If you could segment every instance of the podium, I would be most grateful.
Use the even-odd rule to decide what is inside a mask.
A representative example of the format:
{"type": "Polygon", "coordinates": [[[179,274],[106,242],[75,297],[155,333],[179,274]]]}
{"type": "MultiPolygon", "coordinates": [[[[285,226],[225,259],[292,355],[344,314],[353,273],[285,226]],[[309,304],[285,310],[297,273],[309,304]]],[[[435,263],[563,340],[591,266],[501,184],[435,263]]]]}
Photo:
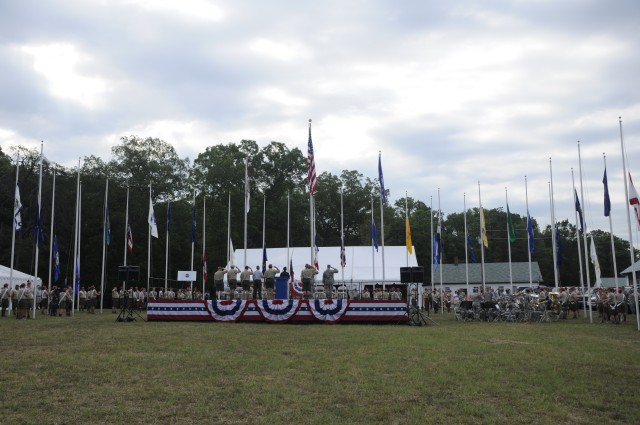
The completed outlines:
{"type": "Polygon", "coordinates": [[[288,287],[289,277],[275,277],[275,299],[282,299],[280,300],[288,299],[288,287]]]}

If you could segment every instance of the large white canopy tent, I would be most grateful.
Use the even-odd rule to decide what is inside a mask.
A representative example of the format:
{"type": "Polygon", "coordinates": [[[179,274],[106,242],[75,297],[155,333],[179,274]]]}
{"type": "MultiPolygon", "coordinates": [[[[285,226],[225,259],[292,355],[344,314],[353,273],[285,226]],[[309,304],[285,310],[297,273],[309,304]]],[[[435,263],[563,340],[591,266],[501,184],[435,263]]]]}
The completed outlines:
{"type": "Polygon", "coordinates": [[[42,280],[39,278],[35,280],[34,276],[24,273],[14,269],[11,281],[10,280],[11,272],[11,268],[6,266],[0,265],[0,283],[2,286],[6,283],[10,283],[10,287],[14,287],[17,283],[18,284],[26,283],[28,279],[35,283],[34,287],[42,284],[42,280]]]}

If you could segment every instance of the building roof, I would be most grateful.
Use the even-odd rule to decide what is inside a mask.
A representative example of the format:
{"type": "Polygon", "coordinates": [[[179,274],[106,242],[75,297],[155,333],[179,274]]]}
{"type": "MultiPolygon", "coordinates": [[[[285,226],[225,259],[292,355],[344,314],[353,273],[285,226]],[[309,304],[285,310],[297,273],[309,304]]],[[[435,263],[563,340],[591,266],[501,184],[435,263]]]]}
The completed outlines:
{"type": "MultiPolygon", "coordinates": [[[[506,284],[510,283],[509,262],[501,262],[499,263],[485,263],[485,284],[506,284]]],[[[466,267],[464,263],[461,264],[442,264],[442,284],[466,284],[466,267]]],[[[529,262],[511,262],[513,284],[529,284],[529,262]]],[[[468,264],[469,284],[482,284],[482,265],[477,263],[468,264]]],[[[537,262],[531,262],[531,269],[532,283],[539,283],[543,282],[539,266],[537,262]]],[[[434,272],[434,284],[440,284],[440,271],[439,269],[434,272]]]]}
{"type": "Polygon", "coordinates": [[[620,274],[627,274],[631,273],[633,267],[633,271],[640,271],[640,260],[639,260],[632,265],[634,266],[630,266],[621,272],[620,274]]]}

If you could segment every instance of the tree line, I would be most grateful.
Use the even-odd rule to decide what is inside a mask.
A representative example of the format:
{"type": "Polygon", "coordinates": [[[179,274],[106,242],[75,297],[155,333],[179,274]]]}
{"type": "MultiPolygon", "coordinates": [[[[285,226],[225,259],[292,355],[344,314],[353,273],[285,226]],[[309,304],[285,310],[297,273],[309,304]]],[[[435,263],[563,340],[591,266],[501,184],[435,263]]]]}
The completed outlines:
{"type": "MultiPolygon", "coordinates": [[[[146,283],[149,194],[149,185],[160,237],[152,240],[151,278],[164,281],[165,267],[167,204],[171,204],[171,225],[169,234],[168,277],[175,280],[178,270],[188,270],[191,264],[192,244],[192,210],[195,198],[196,232],[194,267],[200,277],[204,227],[206,231],[204,243],[209,271],[226,263],[228,204],[231,209],[231,237],[235,248],[242,248],[244,235],[245,159],[250,158],[250,208],[247,219],[247,248],[262,248],[263,200],[266,204],[265,240],[267,248],[287,246],[287,203],[290,199],[290,246],[310,246],[309,199],[306,184],[307,168],[306,153],[275,141],[261,148],[252,140],[209,146],[194,159],[180,158],[171,144],[156,138],[127,136],[112,148],[112,158],[107,161],[92,155],[81,160],[81,285],[100,284],[101,276],[105,187],[109,179],[108,199],[110,238],[106,263],[107,288],[118,284],[117,269],[123,262],[126,247],[125,208],[129,189],[129,219],[133,241],[133,251],[127,254],[127,265],[141,265],[141,281],[146,283]]],[[[343,193],[345,245],[371,245],[371,201],[380,242],[380,187],[378,181],[364,176],[356,170],[344,170],[338,175],[324,172],[318,176],[318,188],[315,196],[317,245],[339,247],[341,234],[340,198],[343,193]]],[[[14,269],[35,274],[35,241],[34,232],[40,153],[19,145],[7,153],[0,150],[0,241],[0,264],[10,266],[12,223],[16,168],[18,164],[23,228],[16,235],[14,269]]],[[[45,242],[40,249],[37,275],[47,282],[49,271],[49,247],[54,173],[55,183],[54,233],[58,240],[61,270],[58,286],[72,281],[77,170],[48,161],[45,156],[43,163],[41,217],[44,227],[45,242]]],[[[418,262],[427,272],[431,264],[431,227],[436,228],[437,213],[422,201],[408,197],[384,206],[385,245],[405,245],[405,203],[410,218],[412,238],[418,262]]],[[[507,212],[500,208],[484,210],[489,246],[485,251],[485,262],[508,262],[507,212]]],[[[453,212],[442,216],[442,257],[444,263],[465,262],[464,212],[453,212]]],[[[558,223],[562,240],[559,274],[562,286],[580,286],[576,231],[575,226],[565,220],[558,223]]],[[[551,227],[540,228],[532,217],[535,246],[531,260],[539,263],[545,283],[554,285],[551,227]]],[[[527,216],[511,213],[517,240],[511,244],[512,262],[528,262],[527,216]]],[[[614,276],[609,232],[592,230],[603,276],[614,276]]],[[[479,208],[467,209],[467,230],[479,263],[479,208]]],[[[614,236],[616,260],[620,271],[628,262],[629,242],[614,236]]]]}

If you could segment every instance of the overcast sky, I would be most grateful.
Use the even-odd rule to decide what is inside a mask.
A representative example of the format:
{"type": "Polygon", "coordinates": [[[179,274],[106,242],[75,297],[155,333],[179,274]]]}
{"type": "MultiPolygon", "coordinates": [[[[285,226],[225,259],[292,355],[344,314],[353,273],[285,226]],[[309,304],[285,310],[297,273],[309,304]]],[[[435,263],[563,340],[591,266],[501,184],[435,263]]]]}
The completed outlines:
{"type": "Polygon", "coordinates": [[[606,151],[615,233],[627,239],[625,202],[618,116],[622,118],[630,170],[640,186],[640,2],[636,0],[598,1],[342,1],[72,0],[48,1],[4,0],[0,4],[0,144],[5,152],[17,143],[36,148],[43,139],[46,158],[73,167],[79,157],[93,154],[108,160],[120,136],[158,137],[172,144],[180,156],[193,159],[208,146],[253,138],[261,147],[274,140],[306,152],[308,118],[313,118],[313,138],[318,172],[356,169],[366,177],[377,178],[377,152],[381,151],[385,181],[392,202],[407,195],[437,207],[439,187],[443,213],[462,212],[465,191],[467,208],[478,207],[478,181],[484,208],[504,207],[507,186],[511,211],[526,216],[524,175],[528,176],[529,210],[542,225],[550,223],[549,190],[551,156],[557,219],[574,219],[571,170],[573,166],[579,184],[577,140],[581,141],[586,218],[589,228],[610,228],[602,212],[603,155],[606,151]]]}

